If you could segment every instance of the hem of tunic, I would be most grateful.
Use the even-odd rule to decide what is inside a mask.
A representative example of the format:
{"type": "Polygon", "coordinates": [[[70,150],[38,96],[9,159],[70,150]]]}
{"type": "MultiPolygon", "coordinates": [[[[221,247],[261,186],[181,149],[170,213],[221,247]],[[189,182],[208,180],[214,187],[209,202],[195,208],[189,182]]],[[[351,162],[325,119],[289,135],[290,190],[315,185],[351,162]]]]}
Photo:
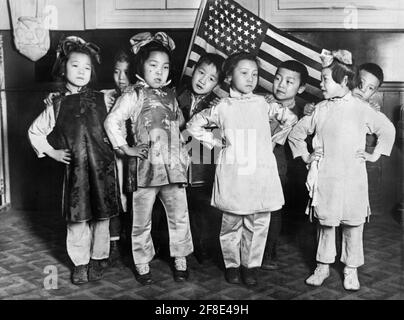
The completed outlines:
{"type": "Polygon", "coordinates": [[[264,213],[271,212],[279,210],[284,206],[282,205],[271,208],[263,209],[248,211],[231,210],[224,207],[218,206],[220,205],[211,204],[211,206],[215,207],[220,210],[224,212],[239,215],[246,215],[264,213]]]}
{"type": "Polygon", "coordinates": [[[68,219],[64,219],[67,221],[65,222],[72,223],[79,223],[91,221],[95,220],[97,221],[110,220],[110,219],[118,216],[120,215],[119,213],[114,215],[113,215],[106,218],[91,218],[83,220],[73,220],[75,221],[68,219]]]}
{"type": "Polygon", "coordinates": [[[320,219],[318,217],[319,223],[320,225],[325,226],[337,227],[341,225],[350,226],[359,226],[365,223],[366,222],[366,218],[364,217],[363,219],[359,220],[338,220],[320,219]]]}
{"type": "Polygon", "coordinates": [[[157,187],[165,186],[167,185],[178,184],[182,185],[181,184],[187,185],[188,184],[187,181],[182,181],[178,182],[170,182],[158,184],[146,185],[148,186],[140,185],[140,184],[136,187],[140,188],[157,187]]]}

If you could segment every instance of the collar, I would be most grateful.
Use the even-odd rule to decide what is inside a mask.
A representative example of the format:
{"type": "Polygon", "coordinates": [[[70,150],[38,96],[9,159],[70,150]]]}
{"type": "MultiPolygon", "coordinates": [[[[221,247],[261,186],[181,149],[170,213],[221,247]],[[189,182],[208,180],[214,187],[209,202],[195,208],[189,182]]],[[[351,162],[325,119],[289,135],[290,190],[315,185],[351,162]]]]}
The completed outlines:
{"type": "Polygon", "coordinates": [[[283,101],[285,102],[280,101],[277,99],[275,97],[272,93],[271,96],[272,99],[283,107],[285,108],[292,109],[295,107],[296,103],[295,99],[292,99],[288,101],[283,101]]]}
{"type": "MultiPolygon", "coordinates": [[[[138,84],[144,87],[148,88],[150,87],[144,79],[137,74],[135,75],[138,80],[140,80],[140,82],[138,84]]],[[[170,84],[171,82],[171,80],[168,80],[168,81],[163,84],[162,84],[160,88],[153,88],[156,89],[160,89],[170,84]]]]}
{"type": "Polygon", "coordinates": [[[191,90],[191,95],[192,99],[196,102],[198,102],[202,100],[206,97],[207,97],[208,94],[198,95],[194,93],[191,90]]]}
{"type": "Polygon", "coordinates": [[[78,94],[81,93],[86,92],[88,89],[88,87],[86,86],[81,87],[81,89],[75,93],[73,93],[66,85],[60,89],[60,93],[64,95],[78,94]]]}
{"type": "Polygon", "coordinates": [[[341,97],[335,97],[328,100],[336,102],[343,101],[349,101],[353,96],[352,97],[352,92],[350,91],[343,96],[341,97]]]}
{"type": "Polygon", "coordinates": [[[230,97],[234,98],[245,99],[251,98],[254,95],[253,92],[247,94],[243,94],[230,88],[230,97]]]}
{"type": "Polygon", "coordinates": [[[290,109],[293,109],[295,107],[296,103],[294,99],[293,99],[289,101],[281,102],[279,100],[279,102],[282,106],[283,107],[290,109]]]}

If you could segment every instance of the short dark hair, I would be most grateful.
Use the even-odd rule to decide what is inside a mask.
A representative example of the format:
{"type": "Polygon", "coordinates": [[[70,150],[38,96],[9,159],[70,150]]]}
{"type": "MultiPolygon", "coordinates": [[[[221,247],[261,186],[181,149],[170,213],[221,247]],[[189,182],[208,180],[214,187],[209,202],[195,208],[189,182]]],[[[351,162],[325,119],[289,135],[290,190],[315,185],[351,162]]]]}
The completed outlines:
{"type": "Polygon", "coordinates": [[[170,75],[171,73],[171,62],[172,58],[171,51],[167,48],[161,44],[155,41],[153,41],[140,48],[139,52],[136,55],[134,60],[134,64],[136,67],[136,72],[140,77],[144,78],[144,65],[145,61],[149,58],[151,53],[154,52],[163,52],[167,54],[169,58],[170,64],[170,75]]]}
{"type": "Polygon", "coordinates": [[[361,65],[360,65],[357,71],[364,70],[370,73],[376,77],[379,81],[379,86],[383,83],[384,79],[384,74],[382,68],[378,65],[374,63],[365,63],[361,65]]]}
{"type": "Polygon", "coordinates": [[[194,71],[203,64],[211,65],[211,64],[215,66],[219,76],[218,77],[220,83],[222,79],[223,70],[222,70],[225,59],[221,56],[217,54],[210,53],[206,53],[200,57],[198,61],[195,65],[194,67],[194,71]]]}
{"type": "Polygon", "coordinates": [[[292,71],[299,73],[300,77],[300,86],[304,86],[307,83],[308,79],[308,71],[305,65],[295,60],[287,60],[280,63],[277,69],[277,73],[279,69],[283,68],[292,71]]]}
{"type": "Polygon", "coordinates": [[[90,57],[91,65],[91,75],[90,79],[89,84],[93,84],[96,80],[96,70],[95,72],[96,61],[94,56],[88,48],[81,46],[77,46],[68,52],[66,55],[62,54],[57,58],[53,66],[52,71],[52,75],[54,79],[58,81],[63,80],[61,81],[66,81],[66,66],[67,62],[72,54],[73,53],[81,53],[86,55],[90,57]]]}
{"type": "Polygon", "coordinates": [[[125,50],[121,49],[115,54],[113,62],[115,65],[118,62],[125,62],[130,63],[131,61],[130,56],[125,50]]]}
{"type": "Polygon", "coordinates": [[[122,49],[115,54],[113,62],[113,68],[115,68],[115,65],[119,62],[127,62],[128,64],[128,78],[131,84],[132,83],[133,83],[135,79],[135,75],[134,64],[131,58],[131,56],[126,50],[122,49]]]}
{"type": "Polygon", "coordinates": [[[327,68],[331,69],[332,73],[332,79],[336,82],[340,84],[342,84],[344,77],[347,76],[347,86],[351,91],[356,85],[356,69],[354,64],[352,61],[352,64],[347,64],[342,62],[337,59],[334,59],[332,63],[327,68]]]}
{"type": "Polygon", "coordinates": [[[255,62],[259,68],[259,62],[256,55],[252,53],[246,52],[238,52],[234,54],[229,56],[225,62],[223,67],[223,71],[226,77],[230,76],[233,72],[239,62],[243,60],[247,60],[255,62]]]}

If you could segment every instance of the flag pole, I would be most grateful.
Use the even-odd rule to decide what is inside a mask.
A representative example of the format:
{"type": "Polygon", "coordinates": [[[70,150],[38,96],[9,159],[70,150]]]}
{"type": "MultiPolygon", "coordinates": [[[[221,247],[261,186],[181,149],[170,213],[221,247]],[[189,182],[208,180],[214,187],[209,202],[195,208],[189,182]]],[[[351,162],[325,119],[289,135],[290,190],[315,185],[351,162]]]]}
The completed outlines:
{"type": "Polygon", "coordinates": [[[197,33],[198,32],[204,11],[206,5],[208,0],[202,0],[199,8],[197,17],[196,18],[193,32],[189,47],[182,72],[181,74],[180,81],[181,83],[183,76],[184,76],[187,65],[192,49],[197,33]]]}

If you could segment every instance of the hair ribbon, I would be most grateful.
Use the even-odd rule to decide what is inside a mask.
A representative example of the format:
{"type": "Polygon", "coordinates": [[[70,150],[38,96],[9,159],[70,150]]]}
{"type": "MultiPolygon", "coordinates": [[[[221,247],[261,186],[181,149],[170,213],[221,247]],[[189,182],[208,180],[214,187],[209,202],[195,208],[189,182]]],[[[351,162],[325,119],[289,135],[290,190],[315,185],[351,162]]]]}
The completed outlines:
{"type": "Polygon", "coordinates": [[[151,42],[156,42],[160,43],[163,47],[167,48],[169,51],[173,51],[175,48],[175,44],[171,37],[170,37],[164,32],[157,32],[154,36],[149,32],[142,32],[144,33],[139,33],[135,35],[130,39],[130,43],[132,48],[132,52],[135,54],[139,53],[140,48],[146,45],[151,42]]]}

